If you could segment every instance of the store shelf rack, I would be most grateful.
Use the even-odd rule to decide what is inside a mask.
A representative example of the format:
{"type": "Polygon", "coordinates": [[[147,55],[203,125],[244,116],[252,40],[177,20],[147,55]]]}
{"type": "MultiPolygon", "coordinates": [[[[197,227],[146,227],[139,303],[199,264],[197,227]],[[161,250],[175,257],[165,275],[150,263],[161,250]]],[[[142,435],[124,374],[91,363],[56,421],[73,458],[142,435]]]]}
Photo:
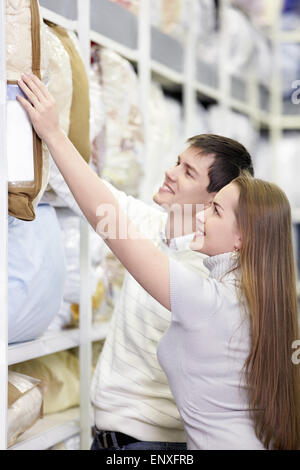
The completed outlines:
{"type": "Polygon", "coordinates": [[[0,304],[1,308],[0,323],[0,381],[1,385],[0,402],[0,448],[5,448],[7,440],[7,428],[6,424],[7,420],[7,382],[8,374],[7,365],[8,353],[7,349],[8,335],[8,324],[7,319],[8,301],[7,297],[8,283],[8,272],[7,268],[8,260],[8,247],[7,243],[8,237],[8,225],[7,208],[8,210],[7,195],[8,188],[7,179],[6,139],[6,72],[5,49],[5,0],[0,0],[0,124],[0,218],[0,258],[1,262],[0,269],[0,304]]]}
{"type": "Polygon", "coordinates": [[[33,426],[20,436],[16,443],[9,447],[9,450],[45,450],[80,433],[80,417],[79,408],[72,408],[63,412],[47,415],[42,419],[38,420],[33,426]]]}
{"type": "MultiPolygon", "coordinates": [[[[146,200],[149,193],[147,178],[148,159],[147,150],[149,131],[148,114],[150,82],[153,74],[159,76],[173,87],[182,86],[185,127],[185,136],[189,137],[195,118],[195,106],[198,93],[217,100],[225,110],[230,107],[247,115],[259,126],[264,125],[270,129],[274,155],[273,176],[276,181],[276,147],[284,128],[300,129],[300,107],[287,108],[282,104],[280,82],[274,78],[269,91],[259,86],[254,74],[250,74],[247,82],[228,77],[224,63],[226,59],[226,39],[224,46],[224,61],[211,68],[195,58],[195,42],[193,4],[191,0],[189,7],[191,22],[186,44],[181,44],[150,25],[150,0],[140,0],[140,15],[136,17],[110,0],[40,0],[42,17],[78,33],[83,56],[87,67],[89,63],[90,40],[115,51],[137,65],[138,71],[141,109],[145,118],[144,129],[146,140],[145,165],[145,179],[142,184],[141,197],[146,200]]],[[[104,338],[108,325],[102,325],[99,331],[91,327],[90,292],[87,282],[89,269],[89,246],[87,225],[81,222],[81,274],[80,329],[53,334],[49,333],[35,341],[7,347],[7,173],[5,135],[6,96],[5,79],[5,0],[0,0],[0,123],[0,169],[0,258],[2,262],[0,269],[0,302],[2,313],[0,317],[0,384],[7,384],[7,365],[78,345],[80,350],[81,400],[79,409],[45,418],[22,436],[11,449],[43,449],[48,448],[63,439],[80,432],[81,438],[81,448],[89,448],[91,421],[89,403],[89,394],[91,355],[91,342],[96,338],[104,338]]],[[[273,77],[279,76],[278,71],[280,42],[300,41],[299,32],[282,33],[279,28],[279,22],[275,21],[272,36],[274,59],[273,77]]],[[[0,449],[6,449],[6,417],[7,395],[6,387],[2,387],[3,391],[0,395],[0,449]]],[[[228,0],[222,0],[220,22],[222,35],[225,31],[221,12],[228,0]]],[[[300,209],[294,209],[293,214],[294,222],[300,222],[300,209]]]]}
{"type": "MultiPolygon", "coordinates": [[[[68,329],[56,331],[50,330],[40,337],[32,341],[21,343],[10,344],[8,347],[8,365],[14,364],[32,359],[60,351],[78,347],[80,346],[80,331],[77,327],[73,329],[68,329]]],[[[109,322],[101,322],[93,324],[91,331],[91,342],[101,341],[101,340],[105,339],[109,326],[109,322]]]]}
{"type": "MultiPolygon", "coordinates": [[[[91,342],[105,338],[107,332],[108,324],[91,325],[91,300],[89,281],[90,260],[89,239],[89,231],[87,223],[82,221],[80,225],[80,276],[81,280],[80,293],[80,324],[78,329],[58,332],[48,332],[37,340],[8,346],[7,325],[7,170],[5,137],[6,133],[5,121],[6,115],[6,81],[5,58],[5,0],[0,0],[0,45],[1,49],[0,60],[0,88],[1,138],[0,142],[1,190],[0,209],[1,213],[0,224],[1,239],[0,248],[1,252],[0,281],[1,328],[0,335],[0,380],[1,384],[0,413],[0,449],[7,449],[7,386],[7,365],[23,361],[73,347],[79,346],[80,378],[80,406],[76,413],[76,417],[67,413],[60,414],[41,420],[28,432],[24,434],[11,449],[46,449],[63,439],[79,432],[81,437],[81,448],[86,449],[90,448],[91,438],[90,432],[92,421],[89,398],[91,374],[91,342]],[[39,434],[40,429],[44,430],[39,434]]],[[[67,12],[65,17],[55,15],[55,12],[49,10],[46,18],[78,33],[82,56],[88,70],[90,59],[89,16],[89,2],[72,0],[64,2],[67,12]]]]}
{"type": "MultiPolygon", "coordinates": [[[[139,2],[144,13],[137,17],[119,5],[109,0],[90,0],[90,39],[103,46],[111,49],[133,62],[138,64],[141,77],[147,77],[143,82],[144,97],[151,74],[161,78],[163,82],[171,87],[182,87],[184,93],[183,100],[185,119],[185,136],[189,137],[195,118],[195,101],[198,94],[212,99],[224,104],[225,108],[229,108],[249,116],[257,127],[263,126],[269,129],[274,156],[272,168],[272,180],[278,180],[277,153],[278,143],[283,131],[300,129],[300,106],[296,106],[289,100],[282,100],[280,79],[279,58],[281,43],[299,41],[299,31],[281,31],[279,25],[279,12],[270,34],[273,53],[273,68],[270,72],[270,89],[258,83],[254,71],[250,73],[246,81],[238,77],[229,77],[223,64],[208,64],[196,58],[195,35],[190,31],[185,45],[150,25],[150,14],[145,7],[148,0],[139,2]],[[148,58],[146,50],[141,54],[143,41],[147,36],[150,44],[148,58]],[[192,60],[188,61],[187,57],[192,54],[192,60]]],[[[76,16],[76,2],[71,0],[63,1],[41,0],[43,15],[66,26],[73,27],[76,16]]],[[[146,176],[141,187],[141,197],[149,201],[149,188],[146,176]]],[[[293,208],[293,219],[296,224],[300,221],[299,208],[293,208]]],[[[190,0],[190,18],[197,18],[193,14],[194,2],[190,0]]],[[[221,10],[227,4],[229,0],[221,0],[221,10]]],[[[146,167],[150,162],[145,159],[145,175],[149,174],[146,167]]],[[[143,103],[144,115],[147,116],[146,109],[148,103],[143,103]]],[[[225,41],[223,49],[224,63],[226,60],[225,41]]],[[[224,27],[221,13],[221,35],[224,27]]],[[[190,30],[192,30],[193,21],[190,21],[190,30]]]]}

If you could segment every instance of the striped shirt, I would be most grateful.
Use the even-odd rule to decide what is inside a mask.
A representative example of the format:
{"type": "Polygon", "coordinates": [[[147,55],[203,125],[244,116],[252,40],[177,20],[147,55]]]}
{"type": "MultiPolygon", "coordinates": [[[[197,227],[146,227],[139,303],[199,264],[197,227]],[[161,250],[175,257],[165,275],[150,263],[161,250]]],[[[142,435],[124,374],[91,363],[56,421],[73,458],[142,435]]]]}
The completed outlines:
{"type": "MultiPolygon", "coordinates": [[[[121,291],[112,316],[109,332],[92,380],[91,398],[95,413],[95,423],[98,429],[116,431],[128,434],[139,440],[148,441],[185,442],[185,436],[181,419],[168,385],[168,381],[157,360],[157,349],[159,341],[170,325],[171,314],[146,292],[127,271],[121,291]]],[[[168,252],[168,254],[202,276],[208,277],[208,270],[203,266],[204,255],[180,247],[176,251],[176,241],[169,245],[174,249],[169,248],[164,242],[161,235],[165,230],[167,214],[132,197],[118,190],[106,183],[113,193],[124,212],[155,245],[168,252]]]]}

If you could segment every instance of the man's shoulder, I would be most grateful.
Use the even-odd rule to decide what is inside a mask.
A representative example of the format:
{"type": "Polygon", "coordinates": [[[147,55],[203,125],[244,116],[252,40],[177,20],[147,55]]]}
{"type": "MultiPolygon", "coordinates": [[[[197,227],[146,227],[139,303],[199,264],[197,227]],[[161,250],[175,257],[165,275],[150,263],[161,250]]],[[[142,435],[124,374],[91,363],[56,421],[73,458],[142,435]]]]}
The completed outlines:
{"type": "Polygon", "coordinates": [[[174,251],[171,256],[176,259],[179,263],[183,265],[190,270],[201,276],[205,277],[209,277],[209,270],[204,266],[204,260],[208,257],[201,253],[189,249],[182,251],[174,251]]]}

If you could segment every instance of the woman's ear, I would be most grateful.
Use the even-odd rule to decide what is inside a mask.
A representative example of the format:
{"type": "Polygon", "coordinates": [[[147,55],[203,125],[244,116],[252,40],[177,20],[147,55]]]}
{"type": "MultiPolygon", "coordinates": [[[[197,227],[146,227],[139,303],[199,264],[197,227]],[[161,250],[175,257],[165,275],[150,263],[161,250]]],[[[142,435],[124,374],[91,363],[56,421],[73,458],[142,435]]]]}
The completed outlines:
{"type": "Polygon", "coordinates": [[[240,250],[242,246],[242,239],[241,235],[239,231],[237,231],[235,238],[234,246],[234,250],[236,251],[240,251],[240,250]]]}

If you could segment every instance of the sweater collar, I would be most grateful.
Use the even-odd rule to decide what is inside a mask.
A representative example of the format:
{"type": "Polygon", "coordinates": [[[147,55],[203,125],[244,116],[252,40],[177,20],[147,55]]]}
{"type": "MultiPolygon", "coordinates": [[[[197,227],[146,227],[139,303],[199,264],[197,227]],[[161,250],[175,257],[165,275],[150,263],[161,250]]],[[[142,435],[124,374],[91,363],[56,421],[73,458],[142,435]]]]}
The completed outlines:
{"type": "Polygon", "coordinates": [[[238,255],[234,252],[229,252],[220,254],[213,256],[207,257],[203,262],[205,266],[209,271],[210,273],[209,277],[213,278],[219,281],[224,280],[236,280],[237,278],[236,274],[236,270],[232,271],[231,270],[237,267],[238,263],[238,255]]]}

